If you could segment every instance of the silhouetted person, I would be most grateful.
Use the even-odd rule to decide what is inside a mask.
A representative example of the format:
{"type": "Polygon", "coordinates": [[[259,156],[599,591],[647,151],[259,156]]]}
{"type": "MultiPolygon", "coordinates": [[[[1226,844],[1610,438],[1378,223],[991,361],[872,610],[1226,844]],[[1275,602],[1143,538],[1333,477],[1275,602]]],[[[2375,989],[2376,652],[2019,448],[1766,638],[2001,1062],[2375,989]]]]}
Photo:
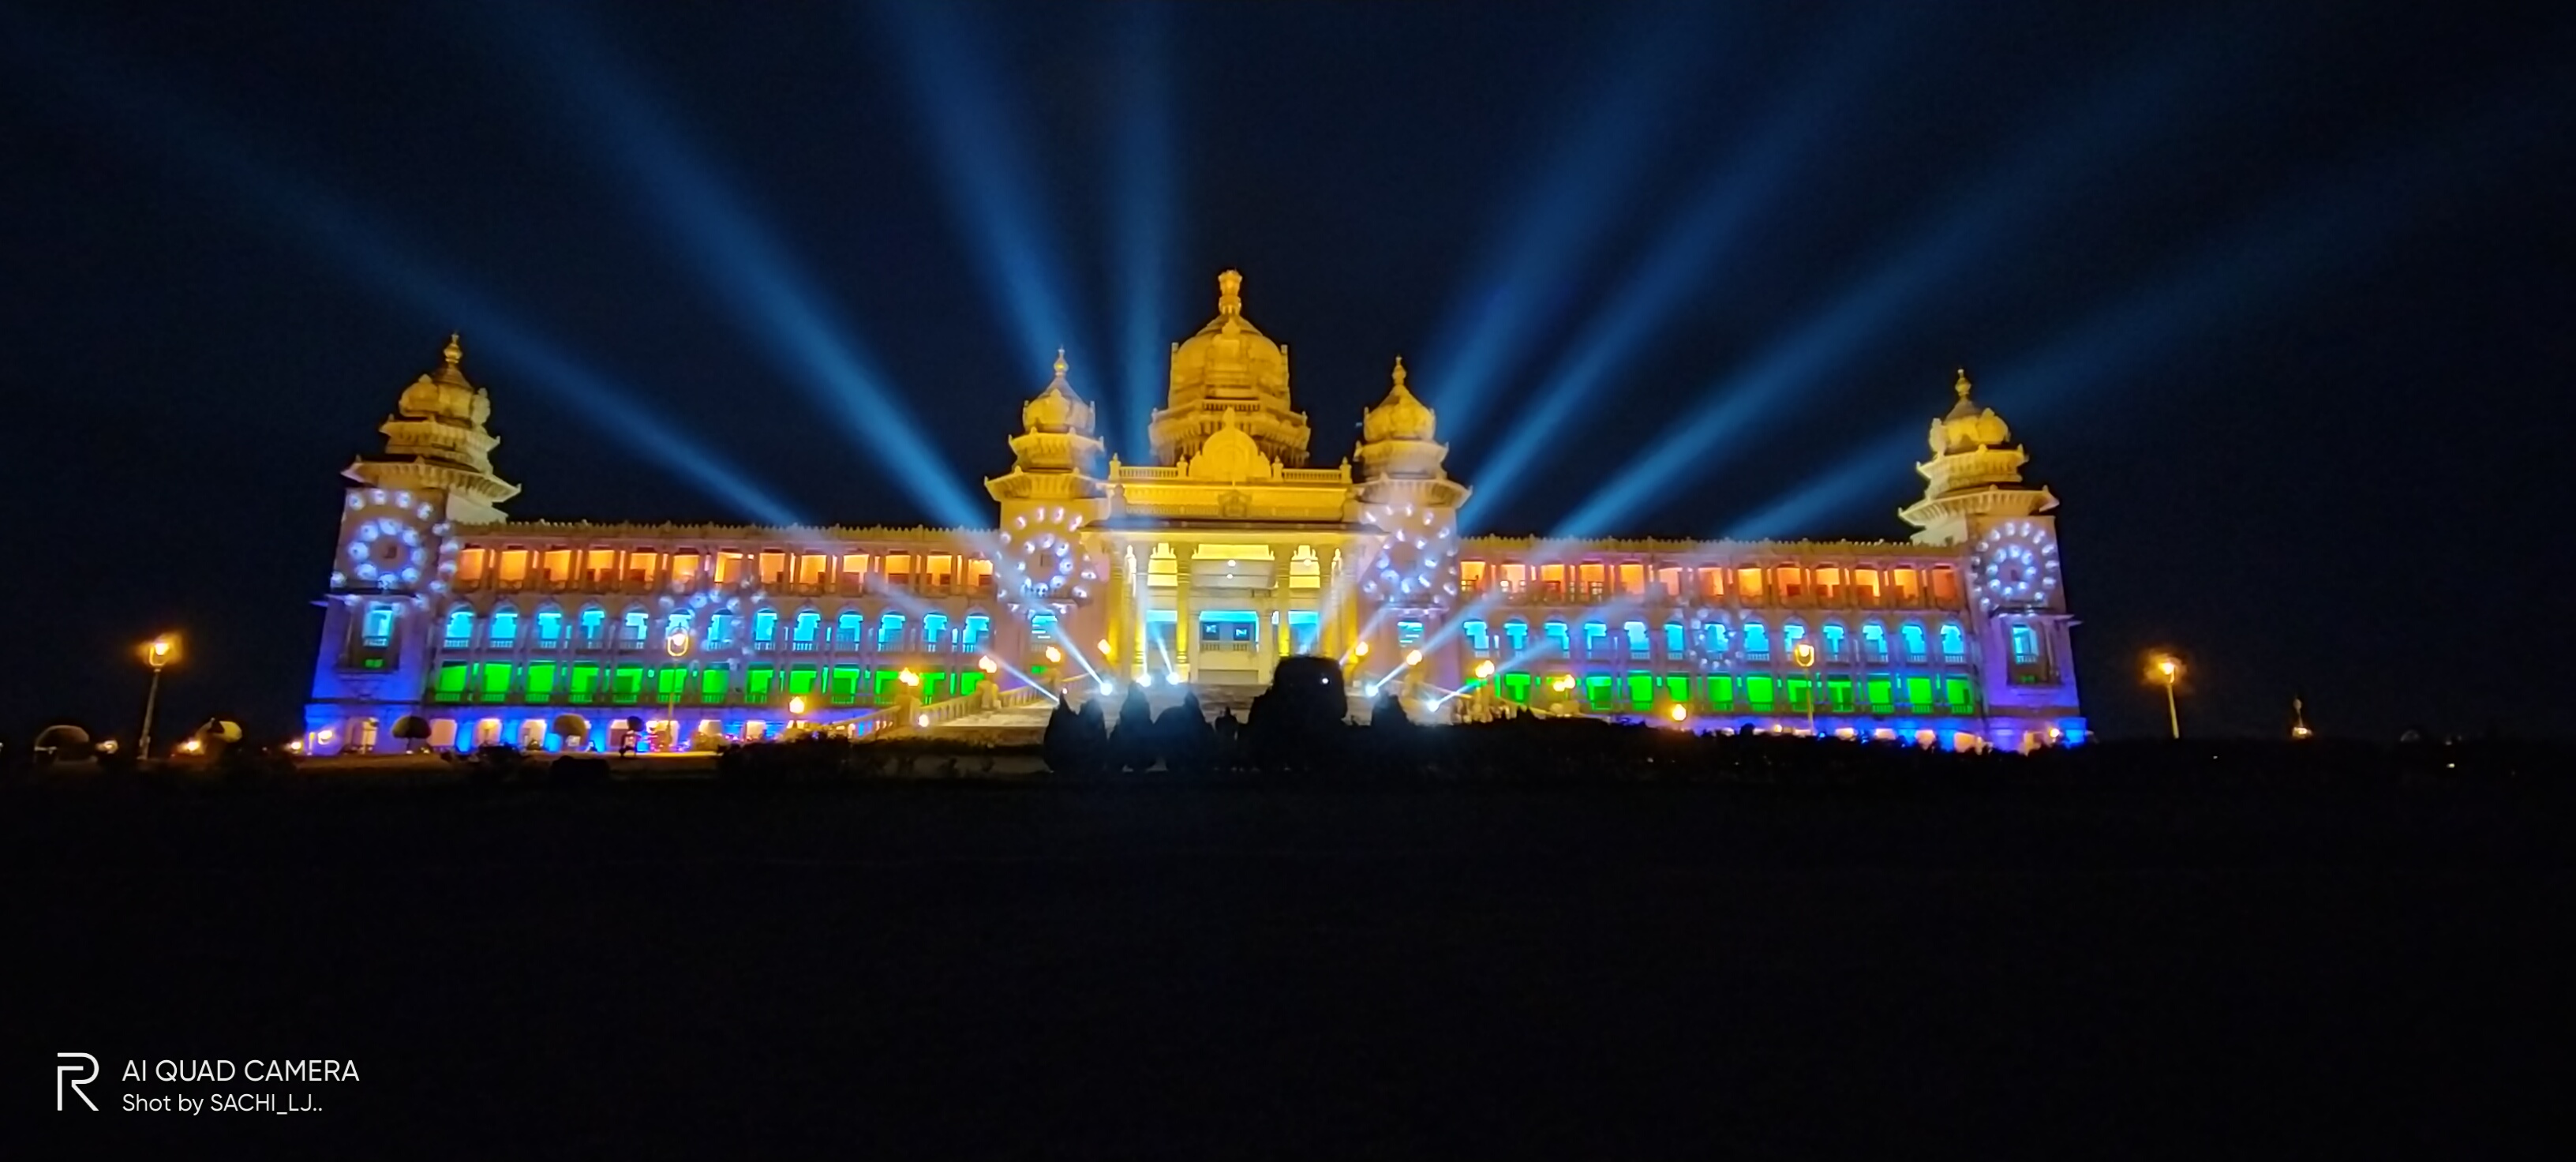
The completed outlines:
{"type": "Polygon", "coordinates": [[[1156,754],[1153,717],[1148,700],[1141,686],[1130,685],[1122,702],[1116,728],[1110,737],[1111,769],[1144,772],[1154,765],[1156,754]]]}
{"type": "Polygon", "coordinates": [[[1398,694],[1382,692],[1372,705],[1370,723],[1372,728],[1399,728],[1411,725],[1398,694]]]}
{"type": "Polygon", "coordinates": [[[1162,761],[1166,770],[1178,774],[1197,774],[1204,770],[1215,747],[1214,737],[1194,690],[1184,688],[1182,700],[1156,719],[1155,732],[1162,761]]]}
{"type": "Polygon", "coordinates": [[[1085,762],[1082,751],[1083,725],[1070,700],[1059,699],[1048,717],[1042,740],[1042,753],[1049,771],[1062,776],[1076,776],[1083,773],[1085,762]]]}
{"type": "Polygon", "coordinates": [[[1110,751],[1109,732],[1100,700],[1096,698],[1082,705],[1079,714],[1079,746],[1081,769],[1086,773],[1099,773],[1109,762],[1110,751]]]}

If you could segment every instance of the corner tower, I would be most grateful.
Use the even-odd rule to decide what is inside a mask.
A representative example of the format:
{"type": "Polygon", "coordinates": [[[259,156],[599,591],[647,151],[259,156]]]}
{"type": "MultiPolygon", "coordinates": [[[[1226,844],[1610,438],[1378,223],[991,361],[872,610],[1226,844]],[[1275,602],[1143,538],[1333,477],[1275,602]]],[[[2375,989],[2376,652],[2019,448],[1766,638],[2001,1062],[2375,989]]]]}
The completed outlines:
{"type": "Polygon", "coordinates": [[[1088,600],[1105,567],[1084,545],[1086,529],[1097,523],[1107,510],[1107,484],[1100,475],[1103,446],[1095,433],[1095,407],[1077,395],[1068,381],[1068,363],[1060,350],[1053,364],[1053,379],[1022,408],[1023,432],[1010,440],[1015,462],[1010,473],[984,481],[988,494],[1000,504],[997,561],[1004,577],[1003,598],[1031,610],[1088,600]]]}
{"type": "Polygon", "coordinates": [[[2013,441],[2007,424],[1990,408],[1980,409],[1971,397],[1972,384],[1962,369],[1953,386],[1958,400],[1949,412],[1932,423],[1928,440],[1933,459],[1916,467],[1928,483],[1923,498],[1899,512],[1901,518],[1919,530],[1911,540],[1926,545],[1956,544],[1970,539],[1973,525],[1984,520],[2028,516],[2055,508],[2058,500],[2045,488],[2024,484],[2019,470],[2029,459],[2022,447],[2013,441]]]}
{"type": "Polygon", "coordinates": [[[1309,426],[1305,416],[1290,407],[1288,348],[1269,339],[1243,315],[1242,274],[1230,269],[1218,275],[1218,314],[1189,339],[1172,345],[1167,406],[1154,411],[1147,431],[1155,462],[1168,467],[1197,454],[1205,440],[1230,425],[1244,431],[1265,455],[1287,467],[1302,467],[1308,462],[1309,426]]]}

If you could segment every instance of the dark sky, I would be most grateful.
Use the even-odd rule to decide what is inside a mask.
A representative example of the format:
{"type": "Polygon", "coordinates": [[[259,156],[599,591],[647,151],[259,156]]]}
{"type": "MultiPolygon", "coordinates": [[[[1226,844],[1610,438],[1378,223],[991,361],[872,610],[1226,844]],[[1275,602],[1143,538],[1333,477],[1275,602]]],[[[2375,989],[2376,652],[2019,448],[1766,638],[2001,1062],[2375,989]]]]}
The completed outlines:
{"type": "Polygon", "coordinates": [[[342,469],[458,327],[527,517],[939,523],[1009,461],[1004,441],[1059,343],[1120,434],[1160,375],[1162,349],[1210,316],[1216,270],[1245,269],[1248,314],[1291,347],[1321,460],[1338,458],[1398,352],[1442,419],[1478,530],[1901,537],[1923,430],[1965,364],[2058,494],[2088,711],[2113,733],[2162,728],[2139,656],[2167,644],[2189,657],[2188,729],[2275,733],[2297,691],[2323,728],[2386,738],[2404,725],[2567,733],[2559,663],[2574,644],[2543,569],[2565,502],[2576,241],[2568,224],[2576,21],[2547,5],[2511,18],[2427,3],[1829,5],[1022,5],[140,5],[91,1],[0,9],[0,203],[9,217],[5,287],[10,646],[0,716],[12,732],[60,717],[130,737],[145,681],[129,646],[167,627],[190,638],[167,695],[165,731],[218,711],[285,735],[309,680],[342,469]]]}

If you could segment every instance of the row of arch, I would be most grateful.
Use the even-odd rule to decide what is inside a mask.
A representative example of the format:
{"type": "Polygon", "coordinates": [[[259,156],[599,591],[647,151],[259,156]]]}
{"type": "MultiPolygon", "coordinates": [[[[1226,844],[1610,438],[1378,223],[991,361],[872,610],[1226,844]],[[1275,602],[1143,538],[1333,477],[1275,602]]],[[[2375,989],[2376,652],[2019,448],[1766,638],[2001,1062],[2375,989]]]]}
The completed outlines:
{"type": "Polygon", "coordinates": [[[630,604],[612,620],[607,608],[597,603],[584,604],[568,616],[563,608],[549,601],[522,615],[515,605],[504,601],[486,615],[463,603],[449,608],[440,626],[439,640],[444,649],[515,649],[521,647],[587,649],[661,647],[679,637],[690,649],[744,646],[802,651],[973,652],[989,648],[994,618],[984,611],[907,613],[889,610],[870,617],[856,609],[844,608],[827,621],[822,611],[809,606],[782,617],[778,608],[760,607],[746,614],[728,610],[676,610],[654,615],[641,604],[630,604]]]}
{"type": "MultiPolygon", "coordinates": [[[[1791,659],[1800,641],[1812,641],[1819,660],[1826,663],[1863,663],[1964,664],[1973,661],[1967,628],[1959,621],[1910,619],[1892,624],[1875,618],[1862,621],[1856,632],[1839,620],[1824,621],[1812,638],[1806,621],[1792,618],[1774,628],[1758,617],[1733,619],[1723,614],[1703,613],[1686,620],[1666,620],[1658,628],[1641,619],[1584,621],[1507,619],[1497,623],[1475,618],[1460,623],[1461,636],[1471,654],[1496,658],[1561,657],[1765,662],[1791,659]]],[[[2035,626],[2015,621],[2007,626],[2005,637],[2015,665],[2032,665],[2041,661],[2041,640],[2035,626]]]]}

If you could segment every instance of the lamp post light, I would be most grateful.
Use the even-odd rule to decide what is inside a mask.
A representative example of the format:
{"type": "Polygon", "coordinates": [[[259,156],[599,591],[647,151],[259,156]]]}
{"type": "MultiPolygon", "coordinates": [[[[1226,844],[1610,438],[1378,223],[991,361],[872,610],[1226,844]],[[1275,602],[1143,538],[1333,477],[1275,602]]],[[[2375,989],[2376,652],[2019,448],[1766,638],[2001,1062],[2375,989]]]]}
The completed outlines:
{"type": "Polygon", "coordinates": [[[2170,655],[2164,655],[2157,658],[2153,667],[2153,677],[2163,685],[2167,698],[2171,738],[2179,740],[2179,723],[2175,689],[2182,667],[2178,659],[2170,655]]]}
{"type": "Polygon", "coordinates": [[[1819,692],[1819,685],[1815,676],[1818,657],[1814,644],[1801,639],[1792,648],[1793,662],[1807,672],[1808,732],[1811,738],[1816,735],[1816,705],[1819,692]]]}
{"type": "Polygon", "coordinates": [[[171,634],[163,634],[141,648],[151,673],[137,749],[137,760],[149,758],[153,724],[157,703],[157,689],[164,668],[174,660],[177,654],[177,637],[171,634]]]}
{"type": "Polygon", "coordinates": [[[1054,645],[1048,645],[1044,651],[1044,656],[1050,664],[1060,664],[1063,659],[1063,654],[1060,648],[1054,645]]]}
{"type": "Polygon", "coordinates": [[[2293,697],[2293,724],[2291,730],[2291,737],[2296,740],[2304,740],[2312,737],[2314,731],[2304,722],[2303,699],[2293,697]]]}
{"type": "Polygon", "coordinates": [[[801,725],[801,717],[807,709],[807,700],[802,696],[792,696],[787,704],[791,717],[789,728],[791,733],[795,732],[801,725]]]}

